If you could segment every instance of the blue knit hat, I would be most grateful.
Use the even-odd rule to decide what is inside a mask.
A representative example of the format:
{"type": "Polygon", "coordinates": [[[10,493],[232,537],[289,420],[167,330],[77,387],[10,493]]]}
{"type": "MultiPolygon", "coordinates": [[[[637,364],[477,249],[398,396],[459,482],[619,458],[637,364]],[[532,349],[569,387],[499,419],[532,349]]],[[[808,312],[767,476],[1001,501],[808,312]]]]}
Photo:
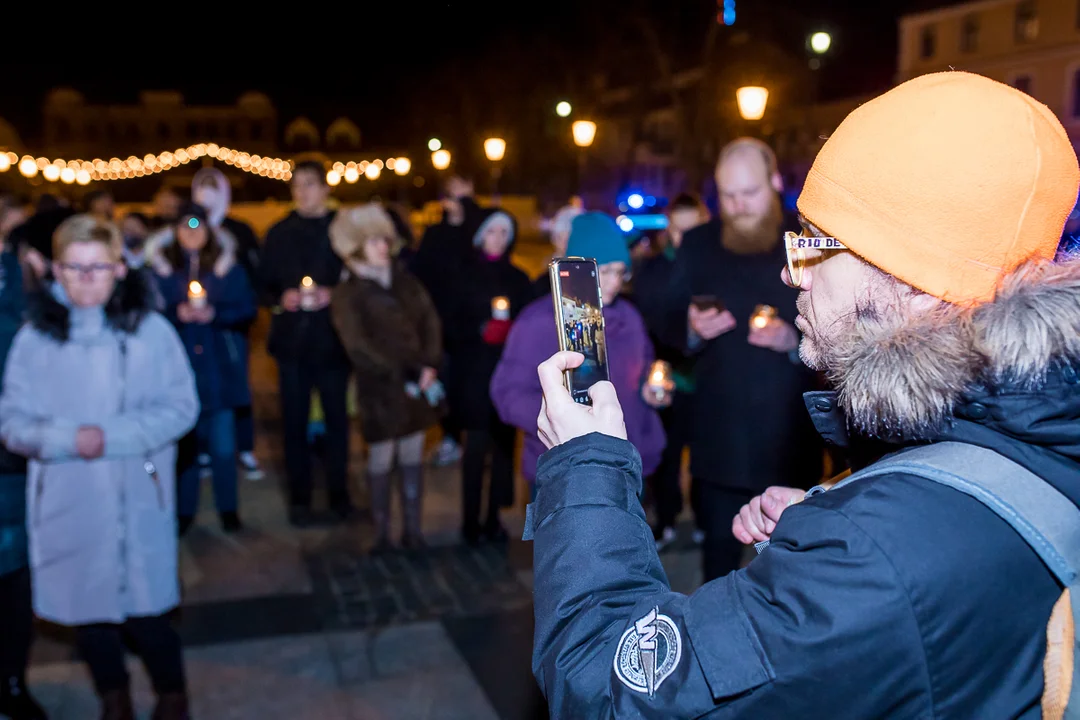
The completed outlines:
{"type": "Polygon", "coordinates": [[[631,264],[631,258],[625,235],[611,217],[601,212],[592,211],[573,218],[567,250],[567,255],[571,257],[594,258],[599,266],[615,262],[623,262],[628,268],[631,264]]]}

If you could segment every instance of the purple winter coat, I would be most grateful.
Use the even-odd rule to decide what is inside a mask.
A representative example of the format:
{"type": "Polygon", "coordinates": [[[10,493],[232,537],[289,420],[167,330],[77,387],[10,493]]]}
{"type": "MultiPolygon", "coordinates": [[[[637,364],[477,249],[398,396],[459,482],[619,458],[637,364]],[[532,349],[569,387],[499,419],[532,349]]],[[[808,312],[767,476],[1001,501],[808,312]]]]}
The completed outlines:
{"type": "MultiPolygon", "coordinates": [[[[537,435],[537,419],[541,405],[542,393],[536,367],[559,350],[551,297],[544,297],[531,302],[515,320],[490,385],[491,398],[501,420],[526,432],[522,458],[522,473],[531,484],[535,481],[537,460],[545,450],[537,435]]],[[[641,385],[654,359],[654,350],[639,312],[629,301],[619,300],[603,309],[611,379],[623,409],[628,438],[641,454],[644,475],[650,475],[659,464],[666,440],[658,414],[641,399],[641,385]]]]}

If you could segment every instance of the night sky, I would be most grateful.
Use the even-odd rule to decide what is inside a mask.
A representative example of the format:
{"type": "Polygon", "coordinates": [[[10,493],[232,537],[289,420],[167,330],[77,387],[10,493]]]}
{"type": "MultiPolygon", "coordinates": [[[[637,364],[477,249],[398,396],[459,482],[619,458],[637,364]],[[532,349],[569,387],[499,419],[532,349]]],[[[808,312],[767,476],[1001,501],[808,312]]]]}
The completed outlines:
{"type": "MultiPolygon", "coordinates": [[[[90,103],[132,103],[144,89],[174,89],[183,93],[189,104],[231,104],[246,89],[264,91],[278,107],[280,126],[302,113],[322,127],[343,114],[354,120],[365,134],[365,145],[404,145],[438,132],[439,118],[457,114],[462,93],[454,83],[469,83],[482,119],[507,124],[510,102],[500,102],[499,88],[515,87],[546,96],[536,102],[553,103],[558,95],[583,95],[579,85],[597,70],[613,70],[622,82],[644,81],[655,76],[655,64],[626,18],[632,12],[644,13],[682,65],[691,65],[717,9],[714,0],[554,0],[545,3],[413,2],[402,0],[391,5],[402,8],[362,22],[347,21],[351,36],[329,48],[316,45],[293,52],[267,53],[255,42],[248,53],[243,44],[228,42],[211,64],[188,63],[173,53],[149,52],[141,62],[37,62],[0,64],[6,97],[20,100],[0,106],[0,115],[14,124],[27,141],[34,142],[43,97],[50,88],[68,86],[83,92],[90,103]]],[[[763,28],[788,43],[818,28],[833,32],[835,46],[823,75],[824,96],[864,93],[889,86],[895,65],[896,20],[902,12],[925,7],[928,0],[816,0],[736,0],[737,21],[726,33],[763,28]]],[[[323,21],[324,29],[310,39],[333,38],[333,22],[323,21]]]]}

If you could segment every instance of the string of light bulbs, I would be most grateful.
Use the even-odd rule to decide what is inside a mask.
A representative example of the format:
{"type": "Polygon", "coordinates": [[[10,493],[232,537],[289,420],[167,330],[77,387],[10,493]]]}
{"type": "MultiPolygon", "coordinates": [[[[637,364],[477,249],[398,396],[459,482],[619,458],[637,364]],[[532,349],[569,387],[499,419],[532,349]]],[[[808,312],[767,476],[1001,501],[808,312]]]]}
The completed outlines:
{"type": "MultiPolygon", "coordinates": [[[[21,157],[13,152],[0,152],[0,174],[15,168],[28,180],[40,174],[46,181],[87,186],[91,181],[106,181],[142,177],[167,171],[203,157],[211,157],[245,172],[281,181],[290,181],[295,164],[291,160],[251,154],[214,143],[199,143],[185,148],[137,157],[84,160],[51,159],[27,154],[21,157]]],[[[334,186],[344,180],[349,183],[355,183],[361,175],[373,181],[379,178],[383,169],[392,170],[398,175],[407,175],[411,169],[411,162],[408,158],[401,157],[384,160],[378,159],[344,163],[337,161],[327,173],[327,181],[334,186]]]]}

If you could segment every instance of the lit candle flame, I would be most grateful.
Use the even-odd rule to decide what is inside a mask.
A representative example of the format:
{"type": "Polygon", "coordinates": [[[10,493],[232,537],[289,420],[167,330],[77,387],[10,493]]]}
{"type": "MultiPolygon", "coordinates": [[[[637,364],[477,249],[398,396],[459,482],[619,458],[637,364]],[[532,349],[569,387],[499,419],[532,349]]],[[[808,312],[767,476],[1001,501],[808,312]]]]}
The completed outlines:
{"type": "Polygon", "coordinates": [[[766,316],[762,315],[756,315],[753,320],[753,324],[756,328],[761,329],[765,328],[768,324],[769,320],[766,316]]]}
{"type": "Polygon", "coordinates": [[[311,288],[314,284],[313,278],[306,276],[301,280],[301,285],[305,288],[311,288]]]}
{"type": "Polygon", "coordinates": [[[507,309],[509,306],[509,300],[504,297],[498,297],[494,299],[494,306],[498,309],[507,309]]]}
{"type": "Polygon", "coordinates": [[[191,281],[189,285],[189,293],[192,295],[201,295],[203,292],[203,288],[201,284],[197,281],[191,281]]]}

